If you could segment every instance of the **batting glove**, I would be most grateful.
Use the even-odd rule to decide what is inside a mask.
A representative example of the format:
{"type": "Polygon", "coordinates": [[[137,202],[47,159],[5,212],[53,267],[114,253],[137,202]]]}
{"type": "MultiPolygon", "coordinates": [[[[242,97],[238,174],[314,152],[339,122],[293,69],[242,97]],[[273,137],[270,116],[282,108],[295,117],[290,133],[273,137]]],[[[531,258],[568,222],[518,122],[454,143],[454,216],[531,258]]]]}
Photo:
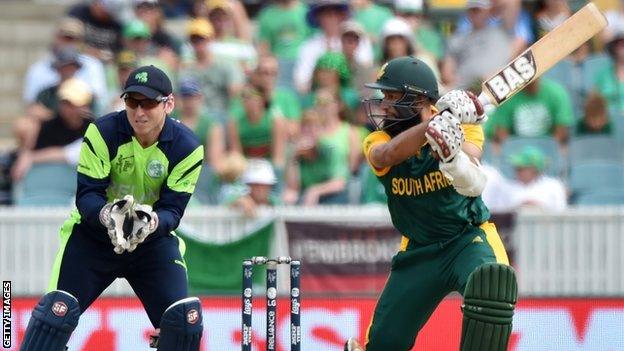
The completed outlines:
{"type": "Polygon", "coordinates": [[[482,124],[487,120],[487,116],[482,105],[477,98],[472,92],[460,90],[452,90],[441,97],[436,103],[436,108],[440,111],[447,110],[463,124],[482,124]]]}
{"type": "Polygon", "coordinates": [[[131,211],[134,205],[134,199],[132,195],[126,195],[122,200],[116,199],[112,202],[105,205],[100,212],[100,222],[107,228],[107,232],[112,243],[113,244],[115,253],[119,254],[123,253],[127,246],[127,236],[124,236],[124,228],[131,228],[133,220],[131,211]]]}
{"type": "Polygon", "coordinates": [[[432,149],[438,156],[442,162],[451,162],[453,159],[461,149],[465,138],[463,130],[458,119],[454,117],[449,111],[443,111],[443,112],[433,117],[429,122],[426,130],[425,135],[432,149]]]}

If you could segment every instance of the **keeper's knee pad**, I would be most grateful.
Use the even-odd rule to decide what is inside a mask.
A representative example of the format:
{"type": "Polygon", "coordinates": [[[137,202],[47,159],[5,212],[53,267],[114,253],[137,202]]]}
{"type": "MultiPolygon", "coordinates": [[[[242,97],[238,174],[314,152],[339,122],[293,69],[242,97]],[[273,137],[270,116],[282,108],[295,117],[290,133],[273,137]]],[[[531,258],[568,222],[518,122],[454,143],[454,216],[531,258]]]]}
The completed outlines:
{"type": "Polygon", "coordinates": [[[200,347],[200,342],[203,330],[201,302],[197,297],[190,297],[178,301],[169,306],[163,314],[160,324],[160,334],[158,340],[157,350],[162,351],[198,351],[200,347]]]}
{"type": "Polygon", "coordinates": [[[77,326],[80,315],[80,309],[79,304],[76,298],[67,292],[59,290],[55,290],[48,293],[42,297],[34,309],[25,332],[24,338],[19,351],[59,351],[66,350],[66,345],[73,331],[77,326]]]}
{"type": "Polygon", "coordinates": [[[512,320],[517,297],[517,283],[514,271],[510,266],[494,263],[488,263],[480,266],[471,273],[468,279],[464,294],[464,302],[462,306],[463,316],[461,343],[460,351],[505,351],[512,331],[512,320]]]}

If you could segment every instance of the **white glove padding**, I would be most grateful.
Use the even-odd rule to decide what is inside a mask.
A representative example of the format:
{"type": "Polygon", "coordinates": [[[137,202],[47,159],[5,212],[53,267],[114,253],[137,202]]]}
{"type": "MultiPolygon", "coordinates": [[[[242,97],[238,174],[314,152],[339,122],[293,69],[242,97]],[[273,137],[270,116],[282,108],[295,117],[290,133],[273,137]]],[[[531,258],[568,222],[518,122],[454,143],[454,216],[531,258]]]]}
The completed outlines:
{"type": "Polygon", "coordinates": [[[485,173],[479,165],[472,162],[469,157],[461,150],[451,162],[446,163],[440,162],[439,167],[440,171],[448,178],[455,189],[459,194],[470,197],[476,197],[482,194],[487,181],[487,177],[485,173]]]}
{"type": "Polygon", "coordinates": [[[135,204],[131,212],[132,212],[133,224],[131,232],[127,238],[127,251],[131,252],[135,250],[137,246],[145,240],[147,236],[154,232],[158,226],[159,221],[156,212],[153,211],[151,205],[135,204]]]}
{"type": "Polygon", "coordinates": [[[429,144],[431,145],[432,150],[436,152],[441,161],[449,163],[461,149],[465,138],[463,130],[458,119],[454,117],[449,111],[443,111],[442,113],[435,116],[429,121],[425,134],[429,144]]]}
{"type": "Polygon", "coordinates": [[[134,199],[132,195],[126,195],[122,200],[116,199],[112,202],[105,205],[100,212],[100,221],[107,229],[108,234],[114,247],[114,251],[118,254],[123,253],[127,246],[126,236],[124,236],[124,232],[131,228],[133,220],[132,215],[132,209],[134,205],[134,199]]]}
{"type": "Polygon", "coordinates": [[[448,110],[452,114],[463,124],[482,124],[487,120],[487,116],[482,105],[474,94],[468,91],[458,90],[452,90],[441,97],[436,103],[436,108],[440,111],[448,110]]]}

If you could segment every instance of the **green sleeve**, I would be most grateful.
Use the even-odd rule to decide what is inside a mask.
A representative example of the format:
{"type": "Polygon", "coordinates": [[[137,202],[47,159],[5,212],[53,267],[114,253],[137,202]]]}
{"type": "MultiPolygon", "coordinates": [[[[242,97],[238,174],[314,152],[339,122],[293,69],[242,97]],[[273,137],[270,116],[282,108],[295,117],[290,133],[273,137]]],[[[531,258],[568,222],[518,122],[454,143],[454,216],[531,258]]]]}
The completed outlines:
{"type": "Polygon", "coordinates": [[[167,186],[174,191],[179,192],[184,192],[192,194],[195,188],[201,169],[200,165],[201,165],[204,158],[204,148],[200,144],[196,149],[174,167],[167,179],[167,186]]]}
{"type": "Polygon", "coordinates": [[[95,124],[91,123],[89,126],[85,134],[81,148],[78,166],[78,172],[95,179],[103,179],[109,176],[111,168],[108,148],[103,138],[95,124]]]}

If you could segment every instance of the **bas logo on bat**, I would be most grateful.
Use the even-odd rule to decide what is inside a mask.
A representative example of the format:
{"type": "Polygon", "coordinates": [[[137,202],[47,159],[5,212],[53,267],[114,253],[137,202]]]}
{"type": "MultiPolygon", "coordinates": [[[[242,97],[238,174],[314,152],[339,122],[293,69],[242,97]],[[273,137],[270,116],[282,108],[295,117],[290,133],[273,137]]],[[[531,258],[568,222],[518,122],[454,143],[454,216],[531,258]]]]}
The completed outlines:
{"type": "Polygon", "coordinates": [[[519,56],[499,73],[488,80],[485,84],[491,94],[496,100],[499,105],[502,102],[519,90],[525,87],[528,83],[532,81],[535,76],[537,71],[533,54],[531,50],[527,50],[526,52],[519,56]]]}

